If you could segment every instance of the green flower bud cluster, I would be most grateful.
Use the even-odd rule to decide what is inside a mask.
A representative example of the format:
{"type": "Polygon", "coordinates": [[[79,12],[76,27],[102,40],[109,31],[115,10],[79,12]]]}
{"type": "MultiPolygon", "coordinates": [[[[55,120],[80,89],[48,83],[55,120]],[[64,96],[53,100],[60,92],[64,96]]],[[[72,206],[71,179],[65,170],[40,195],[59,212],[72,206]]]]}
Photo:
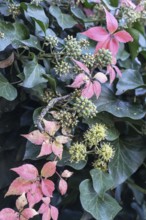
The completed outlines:
{"type": "Polygon", "coordinates": [[[85,53],[87,54],[82,55],[82,60],[84,64],[88,67],[93,67],[93,66],[95,62],[95,56],[89,53],[85,53]]]}
{"type": "Polygon", "coordinates": [[[85,142],[89,147],[90,148],[94,146],[97,146],[99,142],[105,140],[106,136],[106,133],[107,129],[105,125],[104,124],[96,123],[96,124],[92,126],[89,130],[85,132],[84,137],[85,142]]]}
{"type": "Polygon", "coordinates": [[[136,11],[136,10],[131,7],[129,7],[125,5],[124,4],[121,8],[120,6],[120,13],[122,17],[123,20],[124,18],[125,27],[127,27],[135,22],[137,22],[141,17],[141,12],[136,11]]]}
{"type": "Polygon", "coordinates": [[[75,100],[74,105],[73,103],[73,108],[77,113],[79,117],[88,118],[90,117],[91,118],[95,117],[97,112],[96,107],[92,102],[92,101],[89,100],[81,96],[82,97],[77,97],[75,100]]]}
{"type": "Polygon", "coordinates": [[[106,162],[101,159],[98,159],[94,161],[93,164],[92,164],[95,169],[98,169],[104,172],[106,172],[108,168],[108,166],[106,162]]]}
{"type": "Polygon", "coordinates": [[[49,45],[49,43],[52,47],[56,47],[58,43],[58,38],[54,36],[48,35],[50,36],[46,36],[45,39],[46,40],[45,45],[49,45]]]}
{"type": "Polygon", "coordinates": [[[56,97],[56,94],[51,90],[47,89],[43,92],[45,93],[42,95],[42,101],[46,103],[47,103],[52,100],[52,99],[56,97]]]}
{"type": "Polygon", "coordinates": [[[76,39],[77,38],[73,38],[73,36],[66,36],[68,37],[64,39],[65,43],[65,51],[66,55],[76,59],[78,59],[81,55],[82,50],[80,44],[76,39]]]}
{"type": "Polygon", "coordinates": [[[12,13],[13,18],[15,18],[21,13],[20,8],[20,4],[16,4],[10,3],[8,6],[8,10],[11,15],[12,13]]]}
{"type": "Polygon", "coordinates": [[[87,48],[90,44],[89,41],[88,41],[85,39],[81,39],[79,42],[81,47],[87,48]]]}
{"type": "Polygon", "coordinates": [[[4,38],[5,36],[6,35],[2,32],[0,32],[0,38],[4,38]]]}
{"type": "Polygon", "coordinates": [[[112,145],[111,147],[110,143],[103,143],[100,149],[99,147],[96,152],[98,154],[99,158],[106,162],[108,162],[114,157],[115,151],[114,152],[112,145]]]}
{"type": "Polygon", "coordinates": [[[95,56],[95,58],[96,64],[100,67],[98,68],[103,68],[108,66],[108,65],[112,64],[112,53],[107,49],[101,48],[103,49],[99,49],[95,56]]]}
{"type": "Polygon", "coordinates": [[[55,114],[55,119],[59,120],[62,127],[65,128],[72,128],[76,126],[78,122],[77,117],[76,115],[67,111],[63,110],[60,111],[55,114]]]}
{"type": "Polygon", "coordinates": [[[75,143],[70,147],[69,152],[70,156],[70,160],[71,162],[75,162],[77,163],[81,161],[86,159],[86,146],[82,143],[77,143],[79,142],[75,143]]]}
{"type": "Polygon", "coordinates": [[[68,74],[70,71],[70,66],[67,62],[63,61],[61,61],[57,63],[54,68],[57,74],[61,75],[68,74]]]}

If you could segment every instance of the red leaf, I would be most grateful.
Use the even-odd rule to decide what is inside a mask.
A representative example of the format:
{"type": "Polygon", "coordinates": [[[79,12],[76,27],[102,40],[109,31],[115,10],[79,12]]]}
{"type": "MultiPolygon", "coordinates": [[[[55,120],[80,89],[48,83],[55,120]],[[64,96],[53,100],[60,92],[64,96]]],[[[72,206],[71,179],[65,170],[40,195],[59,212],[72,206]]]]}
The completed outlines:
{"type": "Polygon", "coordinates": [[[81,95],[86,98],[89,99],[94,95],[93,85],[92,82],[88,81],[90,82],[86,83],[86,84],[82,91],[81,95]]]}
{"type": "Polygon", "coordinates": [[[118,28],[118,23],[115,17],[109,12],[105,9],[104,9],[106,14],[106,18],[107,28],[110,33],[114,33],[118,28]]]}
{"type": "Polygon", "coordinates": [[[108,48],[106,49],[108,49],[113,53],[111,54],[116,55],[118,51],[119,47],[119,43],[115,38],[111,38],[109,42],[108,48]]]}
{"type": "Polygon", "coordinates": [[[54,184],[51,180],[45,179],[47,180],[42,180],[41,185],[42,191],[45,196],[52,197],[53,192],[55,188],[54,184]]]}
{"type": "Polygon", "coordinates": [[[0,211],[0,220],[19,220],[19,214],[12,209],[8,208],[4,208],[4,209],[0,211]]]}
{"type": "Polygon", "coordinates": [[[31,183],[29,181],[25,180],[20,177],[19,177],[15,179],[11,184],[5,196],[14,195],[20,195],[24,193],[25,191],[25,193],[29,191],[31,187],[31,183]]]}
{"type": "Polygon", "coordinates": [[[38,176],[39,175],[37,170],[33,165],[29,164],[26,164],[19,167],[10,169],[12,170],[18,174],[19,176],[20,174],[20,177],[26,180],[36,180],[38,176]]]}
{"type": "Polygon", "coordinates": [[[114,69],[110,66],[108,66],[107,71],[107,72],[110,76],[110,83],[111,85],[114,80],[116,76],[114,69]]]}
{"type": "Polygon", "coordinates": [[[82,74],[77,75],[75,78],[74,82],[69,86],[68,87],[76,88],[80,88],[81,84],[82,86],[88,78],[84,73],[80,73],[82,74]]]}
{"type": "Polygon", "coordinates": [[[62,195],[66,194],[68,186],[66,181],[65,180],[61,178],[59,182],[59,190],[61,194],[62,195]]]}
{"type": "Polygon", "coordinates": [[[32,183],[31,185],[31,189],[28,191],[27,196],[28,201],[29,205],[30,208],[31,206],[31,209],[34,205],[42,200],[43,195],[40,186],[41,188],[40,184],[41,183],[37,181],[37,182],[32,183]]]}
{"type": "Polygon", "coordinates": [[[47,162],[43,167],[41,171],[41,176],[47,178],[53,176],[56,171],[56,166],[57,162],[53,161],[54,162],[47,162]]]}
{"type": "Polygon", "coordinates": [[[98,51],[98,50],[102,48],[107,49],[109,48],[110,36],[109,34],[109,36],[105,41],[99,42],[96,46],[95,51],[95,55],[98,51]]]}
{"type": "Polygon", "coordinates": [[[104,28],[100,27],[93,27],[84,32],[82,34],[93,40],[98,41],[104,41],[108,38],[109,34],[108,33],[104,28]]]}
{"type": "Polygon", "coordinates": [[[37,215],[38,215],[38,212],[35,210],[31,208],[28,208],[24,209],[21,213],[20,220],[26,220],[32,218],[37,215]]]}
{"type": "Polygon", "coordinates": [[[31,142],[34,144],[39,145],[41,145],[45,139],[45,138],[44,134],[40,133],[40,131],[39,130],[35,130],[29,133],[30,134],[20,135],[26,138],[31,142]]]}
{"type": "Polygon", "coordinates": [[[51,121],[43,120],[43,121],[45,125],[45,130],[50,136],[54,136],[54,134],[58,131],[60,127],[59,123],[55,121],[51,121]]]}
{"type": "Polygon", "coordinates": [[[89,74],[90,74],[90,72],[86,65],[79,61],[73,59],[73,60],[76,64],[76,66],[77,64],[79,68],[80,66],[80,69],[89,74]]]}
{"type": "Polygon", "coordinates": [[[36,157],[39,157],[51,154],[52,152],[52,142],[51,144],[49,140],[45,140],[42,145],[41,148],[40,154],[36,157]]]}
{"type": "Polygon", "coordinates": [[[58,218],[59,212],[58,214],[58,209],[56,207],[52,206],[51,207],[51,216],[53,220],[57,220],[58,218]]]}
{"type": "Polygon", "coordinates": [[[120,42],[125,43],[130,41],[134,41],[133,40],[132,36],[126,31],[124,30],[120,31],[119,31],[114,34],[114,37],[120,42]]]}

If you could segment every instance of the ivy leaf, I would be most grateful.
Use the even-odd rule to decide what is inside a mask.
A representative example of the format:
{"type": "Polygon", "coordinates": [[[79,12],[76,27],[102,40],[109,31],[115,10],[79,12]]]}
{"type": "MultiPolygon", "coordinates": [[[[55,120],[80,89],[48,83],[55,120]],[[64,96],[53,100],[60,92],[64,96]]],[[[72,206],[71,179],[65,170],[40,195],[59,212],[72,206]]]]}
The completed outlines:
{"type": "Polygon", "coordinates": [[[74,18],[70,15],[62,13],[59,7],[55,6],[50,6],[49,11],[51,14],[51,15],[55,17],[58,23],[58,24],[63,30],[67,28],[71,28],[78,23],[73,19],[74,18]]]}
{"type": "Polygon", "coordinates": [[[100,170],[96,169],[92,169],[90,172],[92,179],[93,183],[93,187],[96,192],[99,196],[103,196],[106,191],[110,189],[114,186],[114,183],[112,178],[111,175],[105,172],[103,172],[100,170]]]}
{"type": "Polygon", "coordinates": [[[122,74],[122,76],[123,77],[119,78],[119,80],[116,86],[117,88],[117,90],[116,95],[120,95],[124,93],[125,91],[134,89],[136,88],[144,85],[144,84],[141,74],[136,70],[129,69],[125,70],[122,74]]]}
{"type": "Polygon", "coordinates": [[[45,70],[41,65],[37,63],[36,59],[34,57],[34,60],[32,61],[27,62],[24,66],[24,70],[25,80],[23,82],[22,86],[28,88],[32,88],[37,85],[48,81],[42,76],[45,74],[45,70]]]}
{"type": "Polygon", "coordinates": [[[90,180],[86,179],[80,185],[80,197],[81,203],[84,209],[88,212],[97,220],[113,220],[114,218],[121,209],[121,208],[118,204],[115,199],[113,199],[110,195],[106,194],[105,194],[103,198],[99,197],[97,193],[94,190],[90,180]]]}
{"type": "Polygon", "coordinates": [[[132,104],[128,102],[124,101],[123,101],[114,95],[114,94],[110,89],[106,87],[102,87],[102,92],[99,98],[97,99],[99,100],[95,99],[94,98],[93,102],[97,107],[97,111],[100,112],[101,112],[105,111],[110,113],[115,116],[120,118],[124,117],[128,117],[132,119],[140,119],[144,117],[145,116],[145,112],[142,107],[141,105],[137,104],[132,104]]]}
{"type": "Polygon", "coordinates": [[[130,42],[128,43],[131,56],[134,61],[135,58],[138,54],[139,42],[139,38],[140,32],[137,30],[133,28],[129,28],[128,31],[133,38],[134,39],[133,42],[130,42]]]}
{"type": "Polygon", "coordinates": [[[122,183],[123,182],[137,170],[142,163],[145,157],[145,153],[144,149],[145,149],[144,143],[140,142],[138,138],[138,140],[132,139],[129,136],[127,141],[127,139],[123,140],[116,140],[113,144],[115,151],[115,155],[111,162],[109,163],[109,167],[110,173],[114,180],[114,184],[117,185],[122,183]]]}
{"type": "Polygon", "coordinates": [[[78,7],[77,6],[73,6],[72,8],[71,6],[71,12],[78,18],[82,20],[87,19],[85,15],[82,10],[78,7]]]}
{"type": "Polygon", "coordinates": [[[10,101],[14,100],[17,96],[17,91],[14,86],[10,84],[6,78],[0,73],[0,97],[2,97],[10,101]]]}

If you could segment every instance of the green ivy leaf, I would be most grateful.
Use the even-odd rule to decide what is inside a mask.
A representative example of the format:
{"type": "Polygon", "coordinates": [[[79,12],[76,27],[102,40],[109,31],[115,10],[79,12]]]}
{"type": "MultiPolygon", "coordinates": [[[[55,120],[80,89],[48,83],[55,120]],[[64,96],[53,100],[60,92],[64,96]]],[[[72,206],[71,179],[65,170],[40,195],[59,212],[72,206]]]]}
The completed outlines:
{"type": "Polygon", "coordinates": [[[134,40],[132,41],[134,42],[130,42],[128,43],[131,56],[133,60],[134,60],[137,55],[138,55],[139,41],[139,36],[140,32],[137,30],[133,28],[129,28],[128,31],[130,33],[134,40]]]}
{"type": "Polygon", "coordinates": [[[83,12],[79,7],[75,6],[73,6],[72,8],[71,6],[71,11],[74,15],[75,16],[80,19],[83,20],[87,18],[83,12]]]}
{"type": "Polygon", "coordinates": [[[139,71],[137,70],[128,69],[126,70],[122,73],[122,77],[120,77],[118,82],[116,86],[117,88],[117,90],[116,95],[120,95],[124,93],[125,91],[130,90],[143,86],[144,84],[142,77],[140,73],[141,72],[137,72],[139,71]]]}
{"type": "Polygon", "coordinates": [[[121,208],[118,204],[115,199],[113,199],[110,195],[106,194],[102,198],[98,196],[98,195],[94,190],[92,184],[90,180],[86,179],[80,185],[80,197],[81,203],[84,209],[88,212],[97,220],[113,220],[114,218],[121,209],[121,208]]]}
{"type": "Polygon", "coordinates": [[[124,117],[128,117],[132,119],[140,119],[144,117],[145,116],[145,112],[142,107],[141,105],[137,104],[132,104],[128,102],[124,101],[123,101],[114,95],[114,94],[111,90],[106,87],[103,86],[102,88],[102,92],[99,98],[97,99],[93,99],[93,103],[97,106],[97,111],[100,112],[106,111],[107,112],[111,113],[111,114],[121,118],[124,117]]]}
{"type": "Polygon", "coordinates": [[[71,15],[66,14],[62,13],[59,7],[55,6],[50,6],[49,11],[51,15],[55,17],[58,23],[58,24],[63,30],[67,28],[71,28],[75,25],[77,24],[77,23],[71,15]]]}
{"type": "Polygon", "coordinates": [[[0,97],[2,97],[10,101],[14,100],[17,96],[17,89],[16,91],[15,87],[12,86],[4,76],[0,73],[0,97]]]}
{"type": "Polygon", "coordinates": [[[115,186],[122,183],[123,182],[137,170],[142,163],[145,157],[145,146],[143,142],[138,139],[139,140],[131,139],[129,136],[128,139],[122,140],[119,139],[114,142],[113,141],[113,145],[115,150],[115,155],[111,162],[109,164],[109,170],[112,177],[113,177],[115,186]]]}
{"type": "Polygon", "coordinates": [[[103,172],[100,170],[96,169],[92,169],[90,172],[92,179],[93,183],[93,187],[97,194],[102,197],[103,195],[104,197],[105,192],[113,187],[114,185],[113,179],[112,179],[111,175],[105,172],[103,172]]]}
{"type": "Polygon", "coordinates": [[[32,88],[37,85],[43,83],[47,82],[47,80],[42,76],[45,74],[45,70],[41,65],[37,63],[36,59],[34,57],[34,60],[32,61],[27,62],[24,66],[24,70],[25,80],[23,82],[22,86],[28,88],[32,88]]]}

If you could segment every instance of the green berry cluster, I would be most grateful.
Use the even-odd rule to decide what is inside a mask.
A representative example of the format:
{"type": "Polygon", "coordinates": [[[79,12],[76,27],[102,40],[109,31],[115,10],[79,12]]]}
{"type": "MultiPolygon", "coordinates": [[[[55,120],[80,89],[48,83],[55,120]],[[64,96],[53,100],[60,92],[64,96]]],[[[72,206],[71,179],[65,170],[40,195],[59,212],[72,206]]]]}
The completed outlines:
{"type": "Polygon", "coordinates": [[[83,55],[82,56],[82,60],[84,64],[88,67],[93,67],[93,66],[95,62],[95,56],[93,54],[87,53],[83,55]]]}
{"type": "Polygon", "coordinates": [[[49,45],[49,43],[52,47],[56,47],[58,43],[58,38],[55,36],[48,35],[50,36],[46,36],[45,39],[46,40],[45,45],[49,45]]]}
{"type": "Polygon", "coordinates": [[[90,128],[90,129],[85,132],[84,137],[85,143],[89,146],[87,147],[92,148],[93,146],[97,146],[101,140],[102,141],[105,140],[106,136],[106,133],[107,129],[105,125],[103,124],[97,123],[90,128]]]}
{"type": "Polygon", "coordinates": [[[57,63],[54,68],[57,74],[62,75],[68,74],[70,71],[70,66],[67,62],[63,61],[61,61],[57,63]]]}
{"type": "Polygon", "coordinates": [[[93,164],[92,164],[95,169],[98,169],[104,172],[106,172],[108,168],[108,166],[106,162],[101,159],[98,159],[94,161],[93,164]]]}
{"type": "Polygon", "coordinates": [[[81,39],[79,42],[81,47],[87,48],[90,44],[89,41],[88,41],[85,39],[81,39]]]}
{"type": "Polygon", "coordinates": [[[79,117],[88,118],[90,117],[91,118],[95,117],[97,113],[96,106],[92,103],[93,102],[89,100],[81,96],[82,97],[77,97],[74,102],[73,107],[74,111],[76,111],[79,117]]]}
{"type": "Polygon", "coordinates": [[[63,128],[72,128],[76,126],[78,122],[77,117],[76,115],[67,111],[63,110],[62,110],[58,112],[56,112],[55,117],[55,119],[59,120],[60,123],[63,128]]]}
{"type": "Polygon", "coordinates": [[[52,99],[56,97],[56,94],[51,90],[48,89],[44,90],[44,92],[42,96],[42,101],[46,103],[47,103],[52,100],[52,99]]]}
{"type": "Polygon", "coordinates": [[[20,4],[18,4],[10,3],[8,6],[8,10],[11,15],[12,13],[12,15],[14,19],[21,13],[20,8],[20,4]]]}
{"type": "Polygon", "coordinates": [[[78,59],[81,55],[82,50],[80,44],[76,39],[77,38],[73,38],[73,36],[66,36],[68,37],[64,39],[65,43],[65,51],[66,55],[73,58],[78,59]]]}
{"type": "Polygon", "coordinates": [[[119,13],[121,14],[122,18],[124,20],[124,24],[126,28],[127,27],[132,24],[138,21],[141,17],[141,12],[137,11],[131,7],[129,7],[125,5],[124,4],[121,8],[120,6],[120,11],[119,13]]]}
{"type": "Polygon", "coordinates": [[[77,163],[81,161],[86,159],[86,146],[82,143],[77,143],[79,142],[75,143],[70,147],[69,152],[70,156],[70,160],[71,162],[75,162],[77,163]]]}
{"type": "Polygon", "coordinates": [[[99,49],[95,56],[95,60],[98,67],[101,68],[107,67],[108,65],[112,64],[112,53],[107,49],[101,48],[103,49],[99,49]]]}

